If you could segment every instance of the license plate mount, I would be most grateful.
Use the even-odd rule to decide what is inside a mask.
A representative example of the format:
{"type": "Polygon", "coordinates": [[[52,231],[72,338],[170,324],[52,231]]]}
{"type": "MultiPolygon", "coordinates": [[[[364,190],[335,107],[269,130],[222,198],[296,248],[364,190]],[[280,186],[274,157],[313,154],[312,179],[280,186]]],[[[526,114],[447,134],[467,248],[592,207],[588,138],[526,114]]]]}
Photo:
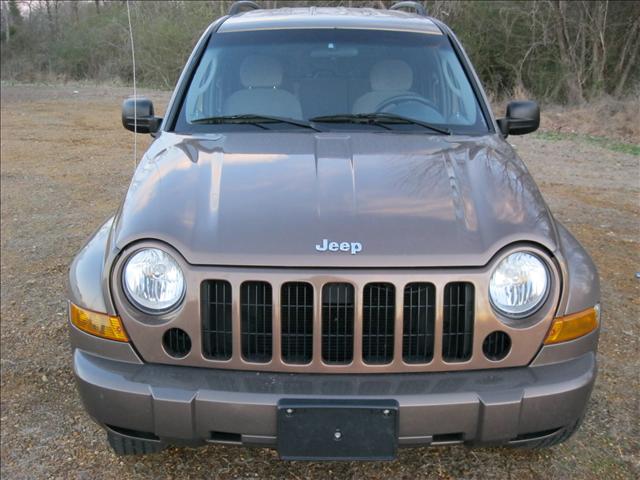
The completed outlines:
{"type": "Polygon", "coordinates": [[[277,404],[277,445],[280,458],[287,460],[394,460],[397,454],[399,409],[396,400],[330,400],[284,399],[277,404]]]}

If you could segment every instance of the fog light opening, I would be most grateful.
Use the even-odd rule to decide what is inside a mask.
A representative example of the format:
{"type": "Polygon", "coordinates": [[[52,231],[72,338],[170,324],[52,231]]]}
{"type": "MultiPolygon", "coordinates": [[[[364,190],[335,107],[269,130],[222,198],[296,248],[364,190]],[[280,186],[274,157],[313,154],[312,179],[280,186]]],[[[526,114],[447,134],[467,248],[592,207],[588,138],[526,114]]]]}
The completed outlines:
{"type": "Polygon", "coordinates": [[[191,340],[188,334],[184,330],[177,328],[171,328],[166,331],[163,336],[163,346],[167,354],[175,358],[183,358],[191,351],[191,340]]]}
{"type": "Polygon", "coordinates": [[[485,337],[483,344],[483,352],[486,358],[492,361],[499,361],[505,358],[511,350],[511,339],[507,333],[500,331],[494,331],[485,337]]]}

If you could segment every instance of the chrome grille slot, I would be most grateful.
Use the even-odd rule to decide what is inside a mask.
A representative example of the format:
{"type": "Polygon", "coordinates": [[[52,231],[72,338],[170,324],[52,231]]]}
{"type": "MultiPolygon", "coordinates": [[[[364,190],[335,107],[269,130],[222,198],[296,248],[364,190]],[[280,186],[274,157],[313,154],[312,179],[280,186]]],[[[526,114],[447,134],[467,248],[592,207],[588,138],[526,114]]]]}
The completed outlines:
{"type": "Polygon", "coordinates": [[[393,358],[395,306],[395,287],[389,283],[371,283],[364,286],[363,299],[363,327],[362,348],[363,360],[370,364],[386,364],[391,362],[393,358]]]}
{"type": "Polygon", "coordinates": [[[222,360],[229,360],[232,355],[232,288],[228,281],[214,280],[208,280],[201,283],[201,308],[202,330],[202,346],[203,354],[207,359],[222,360]]]}
{"type": "Polygon", "coordinates": [[[272,288],[270,284],[265,282],[250,281],[242,283],[241,288],[240,310],[241,314],[241,345],[243,358],[251,362],[266,363],[272,359],[272,329],[272,288]]]}
{"type": "Polygon", "coordinates": [[[407,363],[417,364],[422,363],[429,363],[433,359],[435,331],[435,285],[428,283],[410,283],[404,288],[403,309],[403,360],[407,363]]]}
{"type": "Polygon", "coordinates": [[[467,282],[456,282],[447,284],[444,291],[442,353],[443,360],[450,362],[458,362],[465,361],[471,358],[473,337],[474,311],[474,288],[472,284],[467,282]]]}
{"type": "Polygon", "coordinates": [[[281,355],[284,362],[294,364],[307,364],[312,360],[313,344],[314,292],[312,285],[302,282],[289,282],[282,285],[281,293],[281,355]]]}
{"type": "Polygon", "coordinates": [[[322,290],[322,358],[325,363],[332,364],[349,364],[353,359],[354,321],[354,288],[351,284],[341,283],[327,283],[322,290]]]}

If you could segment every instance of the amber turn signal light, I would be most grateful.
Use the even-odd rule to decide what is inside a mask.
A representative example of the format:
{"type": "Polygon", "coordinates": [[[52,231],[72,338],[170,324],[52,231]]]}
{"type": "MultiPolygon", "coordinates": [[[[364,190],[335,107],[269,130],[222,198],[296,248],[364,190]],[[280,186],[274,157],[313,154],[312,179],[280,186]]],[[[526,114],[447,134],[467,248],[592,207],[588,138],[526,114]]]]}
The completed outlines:
{"type": "Polygon", "coordinates": [[[115,341],[128,342],[129,339],[119,317],[91,311],[83,309],[70,302],[70,319],[73,325],[83,331],[93,335],[115,341]]]}
{"type": "Polygon", "coordinates": [[[555,318],[544,342],[545,345],[553,344],[567,341],[575,339],[585,335],[591,332],[597,328],[599,323],[599,305],[570,315],[555,318]]]}

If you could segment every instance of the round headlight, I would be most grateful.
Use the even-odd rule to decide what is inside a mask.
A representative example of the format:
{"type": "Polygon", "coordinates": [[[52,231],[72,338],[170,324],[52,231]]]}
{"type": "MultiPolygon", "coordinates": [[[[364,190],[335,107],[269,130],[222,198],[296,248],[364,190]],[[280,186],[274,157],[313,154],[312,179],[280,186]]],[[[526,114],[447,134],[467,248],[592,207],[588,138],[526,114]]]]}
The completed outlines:
{"type": "Polygon", "coordinates": [[[490,281],[490,296],[493,306],[502,313],[511,317],[523,317],[533,313],[540,304],[545,300],[549,283],[549,276],[547,268],[541,259],[532,253],[524,252],[516,252],[503,259],[493,271],[490,281]]]}
{"type": "Polygon", "coordinates": [[[152,313],[161,313],[169,310],[180,302],[184,296],[185,288],[184,276],[178,264],[168,253],[156,248],[146,248],[136,251],[128,260],[123,271],[123,282],[125,290],[129,299],[142,310],[152,313]]]}

